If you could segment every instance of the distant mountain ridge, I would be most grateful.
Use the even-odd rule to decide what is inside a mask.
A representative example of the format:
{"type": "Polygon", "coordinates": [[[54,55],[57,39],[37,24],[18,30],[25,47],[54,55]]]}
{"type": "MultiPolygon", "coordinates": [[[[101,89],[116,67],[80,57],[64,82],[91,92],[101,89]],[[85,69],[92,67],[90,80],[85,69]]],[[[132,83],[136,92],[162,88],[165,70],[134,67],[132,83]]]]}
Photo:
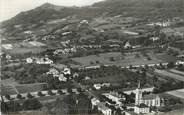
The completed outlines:
{"type": "Polygon", "coordinates": [[[66,7],[64,6],[60,6],[49,3],[44,3],[44,4],[36,8],[36,9],[40,10],[38,9],[53,9],[57,11],[61,10],[62,9],[66,7]]]}
{"type": "Polygon", "coordinates": [[[24,12],[21,13],[10,19],[6,21],[2,22],[2,28],[6,28],[7,30],[11,30],[14,25],[18,25],[20,24],[22,25],[33,24],[41,22],[47,22],[48,20],[55,19],[60,19],[68,16],[72,16],[74,15],[78,17],[76,18],[87,19],[92,19],[96,17],[103,16],[101,15],[106,14],[108,16],[122,15],[125,16],[141,17],[142,18],[147,17],[151,19],[155,19],[159,17],[164,18],[180,16],[178,17],[184,17],[184,0],[105,0],[107,1],[100,2],[90,6],[86,7],[69,7],[59,6],[48,3],[46,3],[34,9],[24,12]]]}

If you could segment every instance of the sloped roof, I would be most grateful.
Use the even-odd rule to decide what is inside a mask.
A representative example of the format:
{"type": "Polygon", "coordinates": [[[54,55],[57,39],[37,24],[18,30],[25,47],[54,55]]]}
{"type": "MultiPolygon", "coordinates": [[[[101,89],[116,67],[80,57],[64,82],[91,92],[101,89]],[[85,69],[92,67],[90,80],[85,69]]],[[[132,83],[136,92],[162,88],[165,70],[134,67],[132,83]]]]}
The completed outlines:
{"type": "Polygon", "coordinates": [[[145,95],[143,96],[143,100],[152,100],[156,98],[156,97],[160,95],[152,94],[148,94],[150,95],[145,95]]]}
{"type": "Polygon", "coordinates": [[[143,108],[147,108],[148,106],[142,103],[136,107],[143,108]]]}

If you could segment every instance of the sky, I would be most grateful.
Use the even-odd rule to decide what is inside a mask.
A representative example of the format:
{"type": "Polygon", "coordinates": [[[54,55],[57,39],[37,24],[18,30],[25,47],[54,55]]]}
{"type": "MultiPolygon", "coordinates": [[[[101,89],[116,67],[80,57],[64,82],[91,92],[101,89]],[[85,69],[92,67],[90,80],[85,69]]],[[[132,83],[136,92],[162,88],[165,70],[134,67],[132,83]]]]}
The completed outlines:
{"type": "Polygon", "coordinates": [[[101,0],[0,0],[0,21],[3,21],[15,16],[16,15],[22,11],[26,11],[32,9],[41,5],[48,2],[49,3],[56,4],[54,5],[69,6],[83,6],[90,5],[96,2],[103,1],[101,0]]]}

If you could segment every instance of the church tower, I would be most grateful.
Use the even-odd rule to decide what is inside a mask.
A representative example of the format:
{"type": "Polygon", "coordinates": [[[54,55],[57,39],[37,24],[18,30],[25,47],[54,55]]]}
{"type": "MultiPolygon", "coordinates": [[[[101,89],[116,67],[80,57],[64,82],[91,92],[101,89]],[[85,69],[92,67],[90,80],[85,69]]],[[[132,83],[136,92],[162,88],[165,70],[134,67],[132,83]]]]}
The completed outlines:
{"type": "Polygon", "coordinates": [[[136,92],[135,97],[135,105],[140,105],[141,104],[142,96],[142,90],[140,88],[140,81],[138,84],[138,87],[135,92],[136,92]]]}

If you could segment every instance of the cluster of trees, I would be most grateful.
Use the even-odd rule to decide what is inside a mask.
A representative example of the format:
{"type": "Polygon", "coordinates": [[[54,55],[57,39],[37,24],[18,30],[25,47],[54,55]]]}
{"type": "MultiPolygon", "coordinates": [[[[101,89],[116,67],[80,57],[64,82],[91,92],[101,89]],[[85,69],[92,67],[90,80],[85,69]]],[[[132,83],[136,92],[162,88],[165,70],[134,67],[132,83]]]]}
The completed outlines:
{"type": "Polygon", "coordinates": [[[56,101],[53,108],[52,109],[53,111],[51,112],[58,115],[63,114],[88,114],[92,113],[92,109],[91,109],[92,107],[90,99],[84,94],[82,93],[78,94],[80,95],[71,94],[65,97],[63,98],[65,99],[56,99],[56,101]]]}
{"type": "Polygon", "coordinates": [[[166,82],[162,82],[155,84],[156,87],[153,91],[153,93],[161,93],[167,91],[178,89],[180,89],[184,87],[184,82],[182,81],[176,81],[172,79],[168,80],[166,82]]]}
{"type": "Polygon", "coordinates": [[[1,77],[2,79],[6,79],[11,77],[15,79],[17,81],[22,84],[30,83],[41,82],[45,82],[45,78],[44,73],[48,72],[50,67],[48,66],[50,65],[46,65],[30,64],[21,64],[17,66],[8,66],[2,67],[2,72],[1,77]]]}
{"type": "MultiPolygon", "coordinates": [[[[117,79],[117,82],[122,84],[121,85],[125,88],[130,87],[135,87],[137,86],[137,82],[140,80],[142,84],[143,87],[147,82],[148,81],[150,80],[146,78],[146,76],[145,72],[141,73],[136,73],[129,71],[131,70],[121,68],[121,67],[114,66],[110,66],[106,67],[104,66],[99,67],[101,68],[91,69],[86,69],[78,70],[77,72],[79,73],[79,77],[75,79],[77,80],[75,81],[79,81],[80,82],[85,79],[86,76],[91,77],[89,78],[94,79],[98,81],[98,79],[103,79],[104,77],[104,81],[101,80],[101,82],[107,82],[109,81],[105,78],[111,78],[109,77],[117,79]],[[128,83],[130,84],[127,84],[128,83]]],[[[92,83],[93,83],[93,81],[89,81],[92,83]]],[[[88,85],[90,84],[89,82],[88,85]]]]}
{"type": "Polygon", "coordinates": [[[184,71],[184,65],[178,65],[177,68],[179,71],[184,71]]]}
{"type": "Polygon", "coordinates": [[[42,106],[43,105],[39,102],[40,101],[34,98],[32,98],[24,100],[23,104],[21,104],[16,101],[2,102],[1,103],[1,109],[2,113],[17,112],[23,110],[37,110],[41,108],[42,106]]]}
{"type": "Polygon", "coordinates": [[[116,104],[116,102],[110,99],[103,95],[100,95],[100,101],[105,102],[107,101],[108,102],[111,104],[116,104]]]}
{"type": "Polygon", "coordinates": [[[172,50],[174,49],[169,48],[167,51],[168,54],[174,56],[176,56],[180,53],[176,50],[172,50]]]}

